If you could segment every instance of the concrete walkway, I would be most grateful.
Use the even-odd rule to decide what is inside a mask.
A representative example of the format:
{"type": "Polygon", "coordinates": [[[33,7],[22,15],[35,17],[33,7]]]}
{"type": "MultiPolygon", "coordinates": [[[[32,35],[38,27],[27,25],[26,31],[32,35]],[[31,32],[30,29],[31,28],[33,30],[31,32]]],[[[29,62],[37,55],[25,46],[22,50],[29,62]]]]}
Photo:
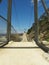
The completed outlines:
{"type": "MultiPolygon", "coordinates": [[[[6,48],[2,49],[4,48],[0,49],[0,65],[49,65],[49,61],[46,60],[48,59],[45,59],[44,55],[46,53],[39,48],[31,48],[29,49],[25,48],[27,49],[23,48],[24,49],[20,48],[22,49],[14,48],[12,48],[8,49],[10,48],[4,49],[6,48]]],[[[38,47],[35,43],[34,41],[30,42],[16,42],[10,41],[8,45],[4,46],[7,47],[26,47],[24,46],[29,47],[38,47]]],[[[24,39],[23,38],[23,40],[24,40],[24,39]]]]}
{"type": "Polygon", "coordinates": [[[40,49],[0,49],[0,65],[49,65],[49,61],[46,60],[43,56],[44,52],[40,49]]]}
{"type": "Polygon", "coordinates": [[[30,42],[16,42],[10,41],[9,44],[8,44],[4,47],[38,47],[35,43],[34,41],[30,42]]]}
{"type": "MultiPolygon", "coordinates": [[[[46,60],[44,56],[45,52],[43,51],[39,48],[25,49],[26,48],[22,49],[17,49],[19,48],[15,49],[17,48],[14,49],[11,48],[12,49],[0,49],[0,65],[49,65],[49,61],[47,61],[47,58],[46,60]]],[[[21,48],[21,45],[23,48],[24,45],[27,46],[29,45],[30,47],[30,45],[34,47],[37,46],[35,47],[39,47],[34,43],[36,42],[23,42],[25,43],[21,42],[19,42],[15,43],[17,42],[11,43],[10,41],[10,45],[9,43],[6,47],[9,45],[10,48],[12,45],[13,48],[14,44],[16,48],[16,44],[18,48],[19,44],[21,48]]]]}

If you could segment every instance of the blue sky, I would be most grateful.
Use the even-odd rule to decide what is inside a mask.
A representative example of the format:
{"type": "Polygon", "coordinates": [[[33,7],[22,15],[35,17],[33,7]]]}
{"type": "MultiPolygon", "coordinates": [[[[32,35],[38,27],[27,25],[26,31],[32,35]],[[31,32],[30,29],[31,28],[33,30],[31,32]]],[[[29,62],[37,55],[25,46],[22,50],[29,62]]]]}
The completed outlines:
{"type": "MultiPolygon", "coordinates": [[[[31,27],[34,22],[34,5],[32,1],[33,0],[12,0],[12,9],[11,22],[14,27],[17,31],[17,32],[21,33],[19,32],[24,32],[25,29],[26,31],[31,27]]],[[[8,4],[8,0],[2,0],[2,3],[0,3],[0,15],[4,16],[7,20],[7,12],[8,8],[7,10],[8,4]]],[[[41,2],[38,2],[38,17],[40,17],[44,11],[44,9],[41,2]]],[[[5,32],[6,30],[6,26],[7,28],[6,22],[4,20],[0,20],[1,22],[0,26],[0,30],[2,30],[1,32],[5,32]],[[4,22],[3,23],[3,21],[4,21],[4,22]],[[2,25],[3,24],[5,25],[2,25]],[[4,29],[5,30],[3,30],[3,29],[4,29]]],[[[49,0],[45,0],[46,3],[49,8],[49,0]]]]}

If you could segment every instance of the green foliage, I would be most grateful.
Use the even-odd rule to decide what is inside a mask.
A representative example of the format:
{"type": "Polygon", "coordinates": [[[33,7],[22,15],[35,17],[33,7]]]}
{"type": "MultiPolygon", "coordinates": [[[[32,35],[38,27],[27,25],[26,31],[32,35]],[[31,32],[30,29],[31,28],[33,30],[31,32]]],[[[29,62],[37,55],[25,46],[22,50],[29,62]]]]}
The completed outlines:
{"type": "Polygon", "coordinates": [[[33,32],[35,28],[35,24],[34,23],[30,29],[29,28],[27,34],[30,34],[32,30],[33,32]]]}
{"type": "Polygon", "coordinates": [[[31,32],[32,28],[30,28],[27,33],[28,34],[31,32]]]}
{"type": "Polygon", "coordinates": [[[45,40],[49,42],[49,38],[48,38],[45,40]]]}
{"type": "MultiPolygon", "coordinates": [[[[39,36],[41,36],[40,39],[49,41],[49,21],[47,15],[44,14],[43,16],[41,16],[40,20],[39,20],[39,36]],[[41,36],[42,33],[42,36],[41,36]]],[[[28,30],[28,32],[27,32],[30,36],[29,37],[31,36],[32,37],[34,34],[31,34],[32,32],[34,32],[35,29],[35,23],[32,25],[32,27],[28,30]],[[31,35],[30,34],[31,34],[31,35]]]]}

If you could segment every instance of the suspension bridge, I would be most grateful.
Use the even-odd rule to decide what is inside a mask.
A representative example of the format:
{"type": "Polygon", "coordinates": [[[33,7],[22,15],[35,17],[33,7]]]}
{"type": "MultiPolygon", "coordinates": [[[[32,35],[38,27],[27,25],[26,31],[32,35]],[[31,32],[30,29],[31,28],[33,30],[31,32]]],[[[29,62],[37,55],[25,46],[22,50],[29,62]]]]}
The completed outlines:
{"type": "MultiPolygon", "coordinates": [[[[6,34],[0,34],[0,57],[1,55],[0,60],[0,64],[3,65],[23,65],[21,64],[26,65],[49,65],[49,46],[46,46],[47,45],[43,44],[43,41],[40,41],[39,38],[39,28],[38,13],[38,0],[34,0],[33,4],[34,2],[34,22],[35,20],[34,24],[35,22],[34,35],[34,40],[33,37],[31,41],[28,40],[28,35],[26,31],[23,33],[19,34],[15,28],[14,25],[11,24],[12,20],[11,21],[12,13],[12,2],[13,4],[12,0],[8,0],[8,5],[7,18],[6,18],[2,15],[0,13],[0,17],[1,23],[2,21],[6,23],[6,28],[5,26],[6,30],[6,34]]],[[[46,4],[44,0],[40,0],[39,2],[41,2],[43,7],[49,21],[49,15],[48,6],[47,8],[46,4]]],[[[14,0],[14,4],[15,12],[17,10],[16,7],[15,0],[14,0]]],[[[1,4],[3,0],[0,0],[0,4],[1,4]]],[[[49,45],[49,42],[45,42],[48,44],[49,45]]]]}

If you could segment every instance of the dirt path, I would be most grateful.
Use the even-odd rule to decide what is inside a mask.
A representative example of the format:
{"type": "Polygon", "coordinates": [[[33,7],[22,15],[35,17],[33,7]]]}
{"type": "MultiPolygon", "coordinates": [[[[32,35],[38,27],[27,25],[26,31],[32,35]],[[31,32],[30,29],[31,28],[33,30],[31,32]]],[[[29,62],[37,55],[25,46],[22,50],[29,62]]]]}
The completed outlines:
{"type": "Polygon", "coordinates": [[[22,37],[22,41],[20,42],[28,42],[27,37],[25,32],[22,37]]]}

